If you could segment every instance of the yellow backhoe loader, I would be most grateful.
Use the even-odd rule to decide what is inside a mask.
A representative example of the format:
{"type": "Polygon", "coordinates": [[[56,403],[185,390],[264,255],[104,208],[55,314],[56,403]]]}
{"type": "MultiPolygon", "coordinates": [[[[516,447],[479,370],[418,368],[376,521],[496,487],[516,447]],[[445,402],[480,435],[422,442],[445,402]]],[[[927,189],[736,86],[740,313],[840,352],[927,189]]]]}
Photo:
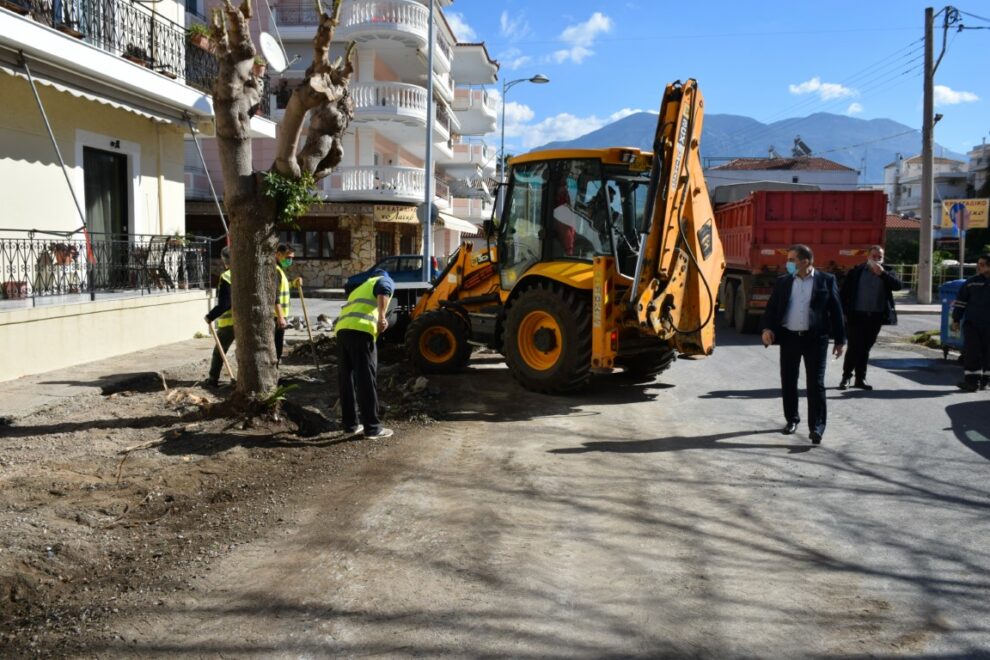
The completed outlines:
{"type": "Polygon", "coordinates": [[[413,363],[427,373],[452,372],[466,365],[474,345],[485,345],[502,352],[513,375],[525,388],[542,392],[569,392],[585,386],[592,375],[620,368],[638,378],[651,378],[668,367],[677,355],[709,355],[714,349],[715,298],[725,264],[702,171],[699,150],[704,103],[695,81],[670,83],[664,91],[652,153],[626,148],[539,151],[511,159],[502,217],[485,223],[485,245],[462,244],[432,288],[419,299],[404,339],[413,363]]]}

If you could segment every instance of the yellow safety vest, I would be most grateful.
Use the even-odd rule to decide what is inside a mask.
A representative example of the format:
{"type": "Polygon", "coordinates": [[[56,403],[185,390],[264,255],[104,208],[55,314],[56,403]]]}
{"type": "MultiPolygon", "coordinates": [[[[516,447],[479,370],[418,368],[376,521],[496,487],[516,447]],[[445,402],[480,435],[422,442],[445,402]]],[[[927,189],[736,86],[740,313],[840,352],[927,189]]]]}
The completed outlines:
{"type": "MultiPolygon", "coordinates": [[[[234,325],[234,321],[232,309],[229,309],[216,319],[216,324],[218,328],[230,327],[234,325]]],[[[221,274],[220,279],[230,285],[231,283],[231,271],[228,269],[221,274]]]]}
{"type": "MultiPolygon", "coordinates": [[[[277,304],[281,306],[283,318],[287,319],[289,315],[290,295],[290,290],[289,281],[285,273],[280,266],[276,265],[276,268],[280,277],[277,304]]],[[[277,318],[277,311],[274,313],[277,318]]]]}
{"type": "Polygon", "coordinates": [[[372,277],[351,292],[346,303],[342,308],[335,325],[335,331],[346,330],[356,330],[369,333],[377,339],[378,329],[378,310],[377,301],[374,291],[375,285],[382,277],[372,277]]]}

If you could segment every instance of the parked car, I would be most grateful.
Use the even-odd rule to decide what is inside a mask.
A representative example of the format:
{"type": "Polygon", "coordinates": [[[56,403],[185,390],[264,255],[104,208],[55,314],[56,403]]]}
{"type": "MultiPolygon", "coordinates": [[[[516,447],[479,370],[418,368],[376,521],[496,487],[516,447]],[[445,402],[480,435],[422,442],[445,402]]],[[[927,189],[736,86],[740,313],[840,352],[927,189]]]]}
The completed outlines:
{"type": "MultiPolygon", "coordinates": [[[[367,270],[350,276],[345,282],[345,292],[349,292],[367,280],[375,269],[385,270],[395,282],[422,282],[422,275],[423,259],[422,255],[397,255],[384,258],[367,270]]],[[[439,272],[434,266],[431,270],[431,282],[439,276],[439,272]]]]}

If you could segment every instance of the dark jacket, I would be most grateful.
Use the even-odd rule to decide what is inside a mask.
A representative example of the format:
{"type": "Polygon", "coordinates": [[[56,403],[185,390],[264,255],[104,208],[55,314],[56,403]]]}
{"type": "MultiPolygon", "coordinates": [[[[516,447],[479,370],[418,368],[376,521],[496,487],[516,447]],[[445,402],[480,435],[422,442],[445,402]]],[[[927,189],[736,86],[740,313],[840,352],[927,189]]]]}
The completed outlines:
{"type": "Polygon", "coordinates": [[[963,320],[967,323],[971,323],[983,327],[990,327],[990,277],[977,275],[967,279],[959,291],[956,300],[953,304],[952,313],[953,320],[957,322],[963,320]]]}
{"type": "Polygon", "coordinates": [[[231,309],[231,291],[230,284],[221,279],[218,286],[217,293],[217,304],[207,313],[207,319],[210,323],[214,321],[226,312],[231,309]]]}
{"type": "MultiPolygon", "coordinates": [[[[867,264],[863,263],[853,268],[848,274],[841,287],[840,296],[844,313],[848,316],[855,311],[857,297],[859,290],[860,279],[865,275],[873,276],[868,270],[867,264]]],[[[901,290],[903,285],[900,279],[893,273],[893,269],[886,265],[882,265],[883,273],[879,276],[886,290],[886,304],[884,325],[897,325],[897,317],[892,292],[901,290]]]]}
{"type": "MultiPolygon", "coordinates": [[[[819,336],[827,336],[833,338],[836,344],[845,344],[846,339],[841,305],[836,278],[832,274],[816,269],[814,273],[814,281],[810,307],[809,332],[819,336]]],[[[794,276],[788,274],[778,277],[763,317],[762,328],[771,330],[775,336],[775,342],[779,341],[789,304],[794,276]]]]}

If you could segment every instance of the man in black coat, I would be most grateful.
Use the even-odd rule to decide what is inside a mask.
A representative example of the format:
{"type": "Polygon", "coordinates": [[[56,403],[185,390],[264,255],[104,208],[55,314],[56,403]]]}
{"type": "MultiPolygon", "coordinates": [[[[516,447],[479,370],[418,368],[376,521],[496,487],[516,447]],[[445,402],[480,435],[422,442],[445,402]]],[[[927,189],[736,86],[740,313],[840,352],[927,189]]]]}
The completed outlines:
{"type": "Polygon", "coordinates": [[[813,269],[813,252],[808,246],[799,244],[789,248],[787,258],[787,274],[778,277],[763,317],[762,340],[766,348],[775,343],[780,344],[780,370],[784,413],[786,424],[782,430],[783,434],[794,434],[800,421],[798,409],[798,374],[803,359],[807,382],[809,436],[814,444],[820,444],[826,427],[826,398],[824,380],[826,368],[829,338],[834,338],[835,342],[833,353],[836,358],[842,355],[845,343],[845,332],[837,283],[834,275],[813,269]]]}
{"type": "Polygon", "coordinates": [[[838,389],[845,390],[855,375],[853,387],[866,390],[874,389],[866,381],[867,364],[870,352],[883,325],[895,325],[897,321],[892,292],[901,290],[902,284],[890,267],[884,265],[884,248],[875,244],[869,251],[868,260],[851,270],[842,285],[840,295],[847,323],[848,349],[844,361],[842,379],[838,389]]]}

